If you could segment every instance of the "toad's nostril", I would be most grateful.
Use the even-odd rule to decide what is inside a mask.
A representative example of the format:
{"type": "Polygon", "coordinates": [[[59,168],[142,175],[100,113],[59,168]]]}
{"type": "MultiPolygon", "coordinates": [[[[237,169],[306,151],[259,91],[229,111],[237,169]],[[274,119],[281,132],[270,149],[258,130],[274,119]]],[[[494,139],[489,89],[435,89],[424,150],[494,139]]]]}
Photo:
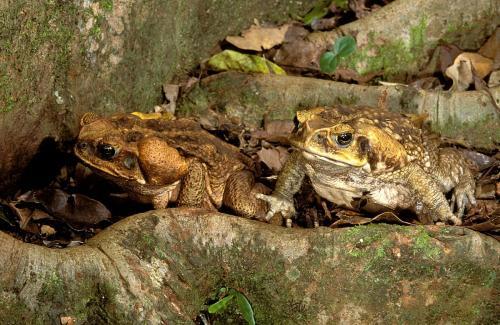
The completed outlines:
{"type": "Polygon", "coordinates": [[[136,167],[136,162],[135,158],[131,157],[126,157],[123,161],[123,165],[128,169],[130,170],[136,167]]]}
{"type": "Polygon", "coordinates": [[[88,146],[86,142],[80,142],[78,143],[77,144],[77,148],[83,150],[85,150],[88,146]]]}

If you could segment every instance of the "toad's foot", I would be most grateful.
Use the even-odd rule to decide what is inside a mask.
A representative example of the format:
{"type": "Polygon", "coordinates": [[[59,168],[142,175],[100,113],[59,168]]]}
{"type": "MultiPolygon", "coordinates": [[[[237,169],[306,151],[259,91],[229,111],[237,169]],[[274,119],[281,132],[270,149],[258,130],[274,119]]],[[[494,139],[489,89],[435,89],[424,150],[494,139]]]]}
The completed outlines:
{"type": "Polygon", "coordinates": [[[476,204],[474,183],[468,182],[461,182],[453,189],[453,193],[451,199],[450,206],[452,211],[454,211],[458,218],[462,218],[464,211],[467,206],[474,205],[476,204]]]}
{"type": "Polygon", "coordinates": [[[294,216],[296,212],[294,206],[293,201],[285,199],[285,198],[273,195],[256,194],[256,198],[266,201],[269,205],[269,209],[264,219],[267,221],[271,220],[271,219],[276,213],[280,212],[285,219],[289,219],[294,216]]]}

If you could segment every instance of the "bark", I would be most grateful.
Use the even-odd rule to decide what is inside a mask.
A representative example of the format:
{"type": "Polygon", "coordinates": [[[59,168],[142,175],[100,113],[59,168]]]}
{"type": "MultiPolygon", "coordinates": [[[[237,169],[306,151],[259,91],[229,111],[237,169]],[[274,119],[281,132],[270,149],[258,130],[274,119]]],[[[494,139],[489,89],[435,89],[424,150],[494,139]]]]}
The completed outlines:
{"type": "Polygon", "coordinates": [[[352,323],[494,323],[498,318],[498,304],[500,243],[491,238],[465,228],[442,226],[410,227],[382,224],[339,229],[290,229],[221,214],[192,209],[170,209],[153,211],[130,217],[108,228],[82,246],[58,250],[27,244],[0,233],[0,261],[2,276],[0,280],[0,320],[1,324],[36,323],[57,323],[60,316],[72,316],[80,323],[103,323],[136,324],[141,322],[178,324],[191,323],[201,309],[205,301],[222,286],[232,287],[245,294],[252,304],[258,324],[295,323],[299,324],[352,323]]]}
{"type": "Polygon", "coordinates": [[[66,1],[13,1],[1,0],[0,5],[0,119],[0,191],[16,181],[16,177],[35,153],[42,140],[47,137],[65,140],[75,137],[80,116],[89,110],[101,113],[111,113],[117,111],[149,111],[163,100],[161,87],[166,82],[173,82],[190,71],[203,59],[208,58],[218,42],[229,34],[236,34],[251,25],[255,19],[280,23],[291,15],[302,15],[312,4],[298,1],[230,0],[171,0],[136,1],[132,0],[66,1]]]}
{"type": "Polygon", "coordinates": [[[283,45],[273,59],[280,64],[319,69],[319,56],[331,46],[337,37],[344,35],[351,35],[356,38],[358,48],[354,55],[350,56],[345,64],[355,69],[361,74],[383,72],[384,76],[394,80],[402,80],[406,74],[415,75],[429,59],[433,49],[440,43],[453,44],[465,50],[474,50],[479,48],[500,23],[500,8],[496,0],[463,1],[447,0],[426,0],[404,1],[399,0],[391,3],[361,19],[342,26],[333,31],[311,33],[307,38],[283,45]],[[305,56],[295,56],[294,53],[309,53],[305,56]],[[297,48],[303,49],[298,52],[297,48]]]}
{"type": "MultiPolygon", "coordinates": [[[[207,116],[207,108],[215,109],[252,126],[259,126],[265,116],[271,119],[293,119],[296,110],[319,106],[339,105],[384,106],[393,111],[417,114],[427,114],[433,130],[452,138],[464,139],[466,143],[479,148],[494,148],[500,141],[499,115],[489,95],[483,91],[456,92],[420,90],[407,86],[364,86],[310,78],[273,75],[254,75],[229,72],[215,75],[202,80],[199,85],[184,96],[179,107],[179,114],[207,116]]],[[[500,87],[491,88],[491,95],[500,104],[500,87]]]]}

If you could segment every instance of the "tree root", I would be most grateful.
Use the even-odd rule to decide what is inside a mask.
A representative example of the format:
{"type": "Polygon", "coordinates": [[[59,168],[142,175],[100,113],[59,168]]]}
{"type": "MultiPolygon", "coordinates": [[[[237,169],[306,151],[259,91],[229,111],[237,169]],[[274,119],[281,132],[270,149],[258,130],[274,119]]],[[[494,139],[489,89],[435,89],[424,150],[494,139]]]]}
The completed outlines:
{"type": "MultiPolygon", "coordinates": [[[[386,86],[363,86],[311,78],[273,75],[245,74],[234,72],[225,72],[203,79],[199,85],[183,96],[179,109],[180,115],[194,115],[207,116],[207,107],[224,113],[232,118],[236,118],[250,126],[259,126],[266,115],[271,119],[292,119],[296,110],[318,106],[340,105],[381,106],[393,111],[415,114],[426,114],[433,130],[445,136],[462,140],[474,147],[491,149],[500,142],[499,116],[489,94],[482,91],[450,92],[442,91],[420,90],[406,85],[386,86]]],[[[500,86],[490,90],[495,101],[500,102],[500,86]]]]}
{"type": "Polygon", "coordinates": [[[78,323],[191,323],[202,308],[204,302],[222,286],[235,288],[244,294],[252,304],[257,323],[265,324],[290,322],[311,323],[334,323],[344,320],[352,323],[403,322],[410,319],[418,323],[447,322],[487,323],[495,317],[494,307],[499,287],[497,278],[500,244],[492,238],[464,228],[431,226],[427,227],[406,227],[381,224],[339,229],[290,229],[221,214],[192,209],[170,209],[153,211],[130,217],[108,228],[82,246],[63,249],[51,249],[24,243],[0,232],[2,276],[0,280],[0,322],[4,324],[21,323],[54,323],[64,316],[74,317],[78,323]]]}

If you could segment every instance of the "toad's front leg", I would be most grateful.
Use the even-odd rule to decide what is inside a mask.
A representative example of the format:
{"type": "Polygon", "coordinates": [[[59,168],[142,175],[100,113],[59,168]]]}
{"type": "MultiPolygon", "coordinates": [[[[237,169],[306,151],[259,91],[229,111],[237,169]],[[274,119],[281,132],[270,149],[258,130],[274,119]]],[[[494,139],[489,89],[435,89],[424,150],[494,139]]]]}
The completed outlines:
{"type": "Polygon", "coordinates": [[[257,198],[266,201],[270,206],[265,218],[268,222],[276,213],[281,213],[284,219],[289,219],[294,217],[296,212],[295,209],[293,199],[294,194],[299,191],[300,188],[305,175],[305,168],[303,168],[302,157],[302,153],[299,151],[295,151],[289,156],[278,177],[276,184],[275,189],[271,195],[257,194],[257,198]]]}

